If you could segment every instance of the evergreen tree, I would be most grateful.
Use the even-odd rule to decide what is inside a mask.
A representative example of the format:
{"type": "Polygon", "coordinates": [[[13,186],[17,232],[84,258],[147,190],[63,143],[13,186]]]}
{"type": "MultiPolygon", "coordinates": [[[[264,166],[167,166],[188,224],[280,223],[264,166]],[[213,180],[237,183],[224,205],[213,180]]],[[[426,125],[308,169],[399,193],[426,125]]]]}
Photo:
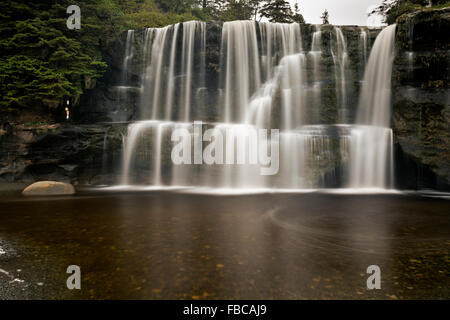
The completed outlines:
{"type": "Polygon", "coordinates": [[[289,23],[292,22],[292,18],[293,14],[289,3],[285,0],[270,0],[265,4],[263,5],[260,11],[260,15],[267,18],[271,22],[289,23]]]}
{"type": "MultiPolygon", "coordinates": [[[[430,5],[430,0],[384,0],[371,14],[382,14],[385,18],[384,22],[388,24],[393,24],[399,16],[411,12],[421,9],[430,5]]],[[[450,0],[432,0],[431,3],[432,6],[439,5],[444,5],[450,3],[450,0]]]]}
{"type": "Polygon", "coordinates": [[[292,21],[300,24],[304,24],[305,22],[303,17],[300,13],[299,7],[297,2],[296,4],[295,2],[294,8],[294,12],[291,19],[292,21]]]}
{"type": "Polygon", "coordinates": [[[65,98],[70,97],[76,101],[85,88],[92,86],[97,78],[101,77],[106,67],[106,63],[102,62],[100,49],[105,35],[110,31],[109,22],[110,7],[107,0],[97,1],[92,1],[83,2],[82,28],[78,30],[69,30],[66,25],[67,14],[65,9],[70,5],[69,1],[49,2],[20,1],[8,1],[0,3],[0,10],[2,17],[0,24],[0,49],[2,53],[0,60],[0,89],[3,93],[0,98],[0,111],[9,111],[25,107],[42,106],[55,107],[61,104],[65,98]]]}
{"type": "MultiPolygon", "coordinates": [[[[184,13],[195,7],[200,5],[200,2],[196,0],[155,0],[155,2],[160,9],[164,12],[168,12],[180,14],[180,13],[184,13]]],[[[206,0],[201,0],[201,5],[206,7],[204,8],[206,8],[207,4],[206,0]]]]}
{"type": "Polygon", "coordinates": [[[322,14],[320,18],[322,19],[322,24],[329,24],[329,14],[327,9],[325,9],[325,10],[322,14]]]}
{"type": "Polygon", "coordinates": [[[253,19],[256,21],[259,14],[259,12],[265,0],[249,0],[249,4],[253,12],[253,19]]]}
{"type": "Polygon", "coordinates": [[[36,1],[28,0],[5,0],[0,3],[0,86],[0,113],[34,108],[62,106],[66,99],[70,99],[75,107],[81,94],[87,89],[93,88],[102,77],[107,66],[104,60],[105,47],[126,29],[140,29],[146,27],[160,27],[179,22],[197,19],[202,20],[220,19],[225,20],[245,20],[266,17],[273,22],[304,22],[297,5],[293,13],[287,0],[96,0],[79,0],[75,2],[81,8],[81,30],[69,30],[65,24],[69,14],[65,13],[68,6],[74,4],[71,0],[36,1]]]}
{"type": "Polygon", "coordinates": [[[220,19],[224,21],[241,20],[247,20],[251,18],[253,13],[253,9],[250,0],[228,0],[225,8],[220,15],[220,19]]]}
{"type": "MultiPolygon", "coordinates": [[[[65,24],[69,16],[66,12],[67,6],[74,4],[71,0],[45,1],[19,0],[5,0],[0,3],[0,49],[2,53],[0,61],[0,112],[6,112],[44,107],[59,107],[69,98],[75,105],[84,91],[94,87],[105,71],[107,66],[103,58],[104,50],[124,29],[136,29],[146,27],[158,27],[182,21],[196,19],[192,14],[179,15],[174,13],[161,13],[152,0],[79,0],[75,3],[81,8],[81,30],[69,30],[65,24]]],[[[194,7],[198,0],[187,0],[182,3],[194,7]]]]}

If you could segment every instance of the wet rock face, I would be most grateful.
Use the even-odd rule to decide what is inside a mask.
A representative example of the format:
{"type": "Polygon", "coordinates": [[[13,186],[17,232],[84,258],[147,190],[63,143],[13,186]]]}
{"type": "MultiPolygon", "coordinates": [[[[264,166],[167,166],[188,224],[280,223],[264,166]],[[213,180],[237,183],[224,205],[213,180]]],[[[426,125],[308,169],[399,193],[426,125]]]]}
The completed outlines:
{"type": "Polygon", "coordinates": [[[111,184],[117,181],[117,174],[121,159],[122,137],[126,130],[126,125],[118,124],[104,124],[86,125],[58,124],[29,126],[19,125],[13,127],[8,124],[2,124],[0,129],[0,182],[12,182],[16,181],[29,182],[41,180],[53,180],[75,184],[111,184]]]}
{"type": "Polygon", "coordinates": [[[449,128],[450,116],[450,93],[449,88],[450,68],[450,43],[447,38],[450,33],[450,8],[437,10],[429,10],[401,17],[398,23],[397,36],[397,52],[393,70],[393,127],[397,151],[396,168],[398,186],[402,188],[433,188],[450,190],[450,132],[449,128]]]}

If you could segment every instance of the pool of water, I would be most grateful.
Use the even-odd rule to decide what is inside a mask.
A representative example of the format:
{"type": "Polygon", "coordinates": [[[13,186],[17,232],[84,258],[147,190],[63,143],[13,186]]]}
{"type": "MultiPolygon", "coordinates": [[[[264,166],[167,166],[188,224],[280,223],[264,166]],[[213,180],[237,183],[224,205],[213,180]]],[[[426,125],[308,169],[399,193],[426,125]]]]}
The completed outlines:
{"type": "Polygon", "coordinates": [[[450,200],[444,196],[433,194],[426,196],[415,193],[369,194],[346,194],[312,191],[308,193],[278,193],[262,192],[242,195],[176,191],[172,190],[129,192],[122,190],[87,190],[74,196],[27,198],[11,193],[0,198],[0,299],[30,298],[59,299],[408,299],[450,299],[450,200]],[[81,269],[81,290],[69,290],[66,286],[68,265],[78,265],[81,269]],[[378,265],[381,270],[381,290],[367,290],[368,265],[378,265]]]}

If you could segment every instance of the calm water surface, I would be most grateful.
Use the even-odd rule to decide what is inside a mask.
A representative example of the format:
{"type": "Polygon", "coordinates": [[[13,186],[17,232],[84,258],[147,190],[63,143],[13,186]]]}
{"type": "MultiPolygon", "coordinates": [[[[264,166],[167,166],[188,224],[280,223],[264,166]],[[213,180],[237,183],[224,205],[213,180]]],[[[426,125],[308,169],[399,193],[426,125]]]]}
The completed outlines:
{"type": "Polygon", "coordinates": [[[450,203],[448,199],[423,197],[418,195],[344,195],[316,193],[302,194],[262,194],[238,196],[224,196],[170,192],[112,193],[87,192],[71,197],[41,198],[24,198],[16,194],[0,198],[0,298],[51,299],[339,299],[407,299],[450,298],[450,203]],[[68,290],[66,286],[66,270],[69,265],[81,266],[82,290],[68,290]],[[367,270],[368,265],[378,265],[381,269],[381,290],[366,290],[367,270]]]}

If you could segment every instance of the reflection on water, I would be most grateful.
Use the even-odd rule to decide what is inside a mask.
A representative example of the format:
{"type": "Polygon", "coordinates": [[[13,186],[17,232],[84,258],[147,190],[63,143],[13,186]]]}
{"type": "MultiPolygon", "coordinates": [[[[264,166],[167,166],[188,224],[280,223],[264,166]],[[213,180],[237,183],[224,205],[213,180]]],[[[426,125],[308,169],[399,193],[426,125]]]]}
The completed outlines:
{"type": "Polygon", "coordinates": [[[0,203],[0,246],[4,253],[0,255],[0,268],[10,275],[0,274],[0,298],[68,298],[200,299],[237,298],[245,299],[362,298],[449,298],[449,255],[450,241],[449,200],[420,197],[416,195],[350,195],[315,193],[295,194],[213,195],[167,192],[158,192],[85,194],[73,197],[38,199],[2,199],[0,203]],[[82,271],[82,291],[70,291],[65,287],[67,265],[78,264],[82,271]],[[366,268],[373,264],[380,265],[382,273],[382,290],[367,291],[366,286],[366,268]],[[24,281],[10,284],[10,276],[24,281]]]}

